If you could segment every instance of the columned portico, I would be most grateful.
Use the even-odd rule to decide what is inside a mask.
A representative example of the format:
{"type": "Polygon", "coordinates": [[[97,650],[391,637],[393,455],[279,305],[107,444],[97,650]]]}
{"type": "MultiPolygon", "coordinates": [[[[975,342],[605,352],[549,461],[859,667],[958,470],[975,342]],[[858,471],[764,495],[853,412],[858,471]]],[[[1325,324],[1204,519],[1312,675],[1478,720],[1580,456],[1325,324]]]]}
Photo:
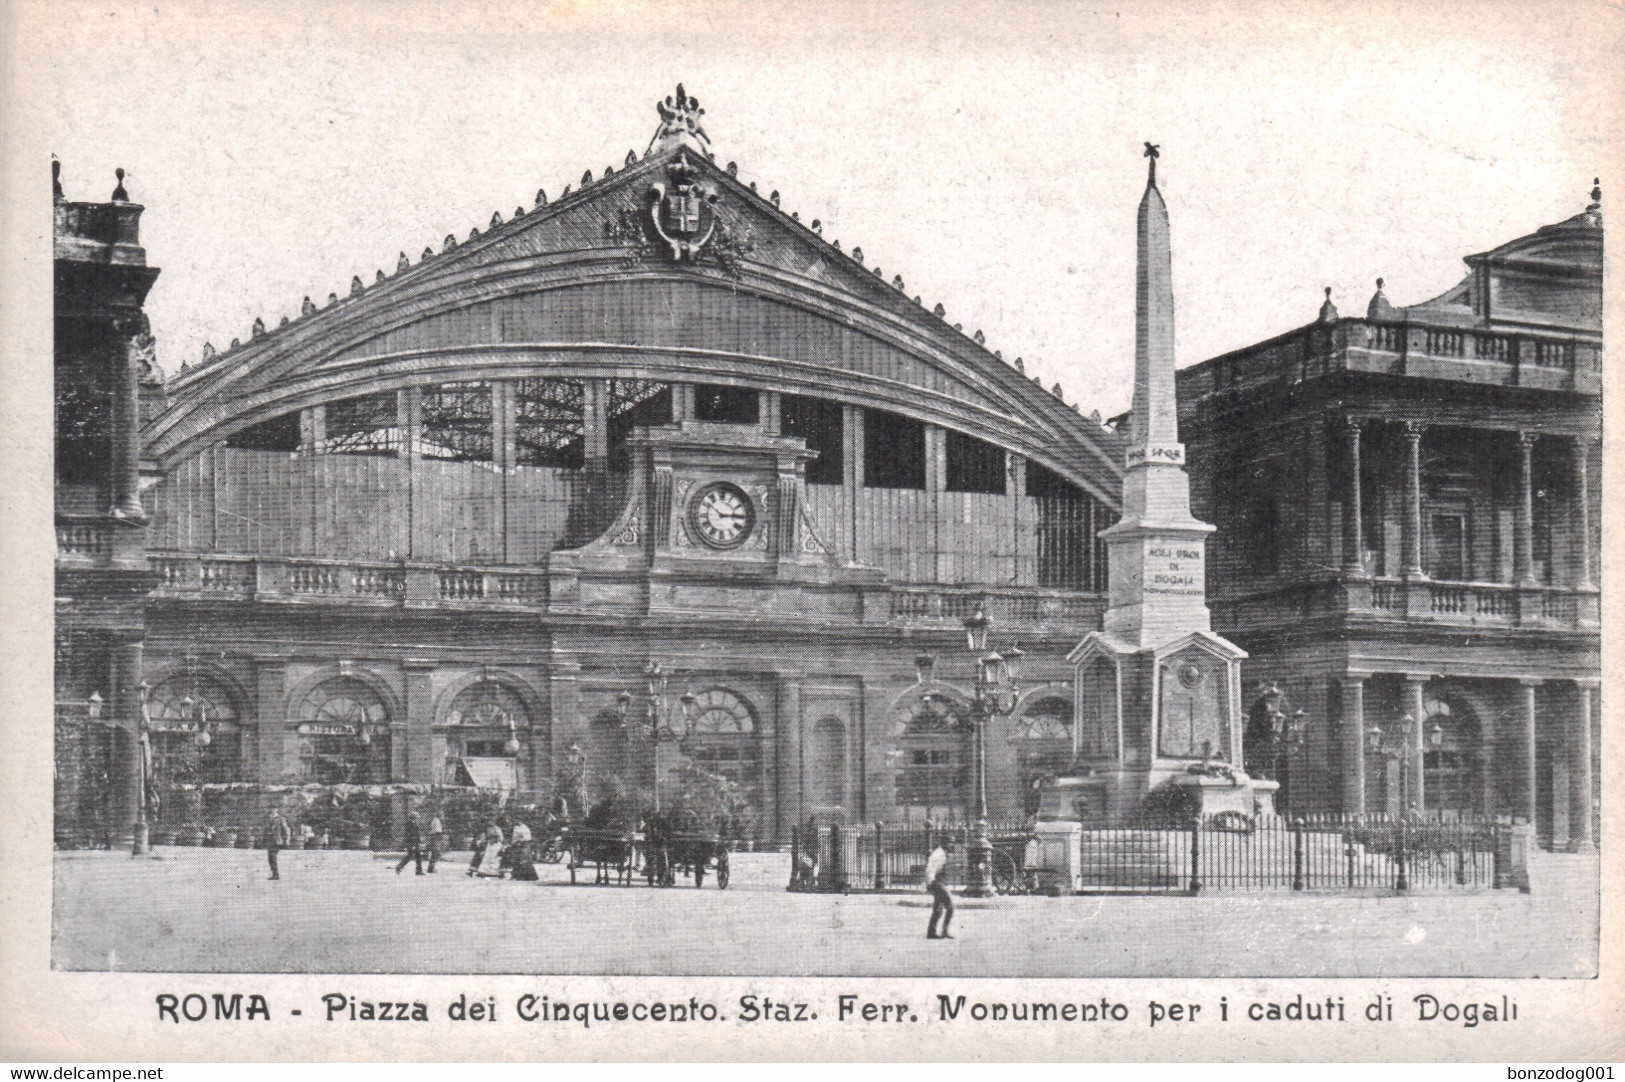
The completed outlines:
{"type": "Polygon", "coordinates": [[[1538,798],[1537,763],[1538,692],[1543,681],[1538,678],[1524,677],[1519,680],[1522,703],[1518,741],[1521,772],[1521,790],[1519,794],[1516,813],[1531,823],[1536,823],[1538,798]]]}
{"type": "Polygon", "coordinates": [[[1578,561],[1577,586],[1585,590],[1594,586],[1591,547],[1592,527],[1590,502],[1589,467],[1592,440],[1588,435],[1572,439],[1573,466],[1577,531],[1578,535],[1573,546],[1578,561]]]}
{"type": "Polygon", "coordinates": [[[1349,574],[1363,574],[1365,570],[1363,556],[1363,525],[1361,435],[1361,420],[1354,417],[1344,419],[1346,486],[1343,502],[1343,564],[1349,574]]]}
{"type": "Polygon", "coordinates": [[[1521,430],[1517,435],[1519,483],[1516,529],[1516,581],[1520,587],[1534,587],[1539,585],[1534,566],[1533,547],[1534,543],[1533,450],[1539,434],[1521,430]]]}
{"type": "Polygon", "coordinates": [[[1600,680],[1580,680],[1576,682],[1577,704],[1574,721],[1574,739],[1570,742],[1573,764],[1571,776],[1575,779],[1576,798],[1571,802],[1574,810],[1571,816],[1571,836],[1575,849],[1592,847],[1595,843],[1593,832],[1595,777],[1593,771],[1593,697],[1600,686],[1600,680]]]}
{"type": "Polygon", "coordinates": [[[1422,557],[1422,507],[1421,442],[1426,426],[1418,422],[1405,422],[1403,431],[1406,443],[1405,508],[1404,531],[1404,564],[1402,573],[1405,578],[1425,578],[1422,557]]]}
{"type": "Polygon", "coordinates": [[[1405,678],[1404,703],[1405,712],[1413,721],[1409,728],[1410,745],[1407,749],[1411,773],[1409,792],[1410,807],[1423,812],[1427,807],[1425,788],[1425,762],[1427,710],[1424,693],[1432,675],[1425,673],[1406,673],[1405,678]]]}

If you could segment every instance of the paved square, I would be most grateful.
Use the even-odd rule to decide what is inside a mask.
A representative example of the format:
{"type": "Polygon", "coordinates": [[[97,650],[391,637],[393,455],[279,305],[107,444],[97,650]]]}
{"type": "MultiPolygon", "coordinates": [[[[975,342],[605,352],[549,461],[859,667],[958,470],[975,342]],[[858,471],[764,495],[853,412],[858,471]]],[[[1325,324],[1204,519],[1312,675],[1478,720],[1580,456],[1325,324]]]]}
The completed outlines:
{"type": "Polygon", "coordinates": [[[821,895],[787,893],[788,857],[775,854],[736,854],[730,889],[679,887],[569,885],[562,867],[543,866],[541,883],[469,879],[465,854],[454,855],[434,876],[393,875],[394,856],[349,851],[289,851],[282,854],[283,880],[268,882],[263,851],[165,848],[155,860],[104,852],[58,852],[54,862],[54,964],[58,969],[213,972],[613,974],[637,975],[1238,976],[1591,976],[1597,971],[1597,856],[1537,854],[1532,895],[1509,891],[1401,897],[1270,893],[1197,897],[1014,897],[960,902],[954,941],[926,942],[923,933],[929,909],[925,895],[821,895]]]}

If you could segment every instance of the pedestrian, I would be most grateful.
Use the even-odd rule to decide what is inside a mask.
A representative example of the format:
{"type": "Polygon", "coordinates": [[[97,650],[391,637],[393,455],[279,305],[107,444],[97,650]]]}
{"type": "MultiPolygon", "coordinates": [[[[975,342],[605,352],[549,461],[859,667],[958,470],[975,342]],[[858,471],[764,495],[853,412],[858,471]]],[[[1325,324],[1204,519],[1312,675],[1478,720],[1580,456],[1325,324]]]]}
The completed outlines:
{"type": "Polygon", "coordinates": [[[274,807],[267,822],[266,828],[265,841],[271,880],[279,880],[278,852],[290,844],[292,835],[290,825],[283,815],[280,807],[274,807]]]}
{"type": "Polygon", "coordinates": [[[946,836],[928,857],[925,872],[926,888],[934,900],[927,933],[927,939],[954,938],[948,930],[954,914],[954,904],[944,882],[948,862],[955,848],[955,840],[946,836]]]}
{"type": "Polygon", "coordinates": [[[423,875],[424,851],[422,829],[418,813],[414,811],[407,818],[405,825],[405,854],[394,870],[398,875],[409,862],[416,862],[415,875],[423,875]]]}
{"type": "Polygon", "coordinates": [[[442,854],[444,829],[440,816],[437,812],[431,818],[428,829],[428,872],[432,874],[436,872],[436,865],[442,854]]]}
{"type": "Polygon", "coordinates": [[[467,874],[471,877],[477,875],[484,877],[500,877],[501,865],[501,855],[504,848],[505,835],[498,821],[492,819],[483,838],[476,846],[467,874]]]}

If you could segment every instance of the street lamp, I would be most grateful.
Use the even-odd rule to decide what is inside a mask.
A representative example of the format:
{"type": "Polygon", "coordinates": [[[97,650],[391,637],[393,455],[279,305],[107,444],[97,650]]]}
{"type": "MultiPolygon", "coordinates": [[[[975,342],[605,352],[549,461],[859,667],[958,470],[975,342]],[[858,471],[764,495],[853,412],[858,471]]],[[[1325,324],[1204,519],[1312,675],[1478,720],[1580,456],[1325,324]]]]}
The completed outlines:
{"type": "Polygon", "coordinates": [[[655,813],[660,811],[661,748],[674,744],[687,735],[698,699],[691,691],[685,691],[679,698],[682,727],[680,731],[670,726],[670,703],[667,697],[669,676],[658,662],[650,661],[644,669],[645,685],[647,694],[642,723],[635,723],[630,720],[634,696],[629,690],[623,690],[616,696],[621,727],[629,736],[635,734],[651,742],[654,774],[653,796],[655,813]]]}
{"type": "Polygon", "coordinates": [[[139,771],[136,816],[133,830],[131,856],[136,857],[147,855],[149,851],[150,828],[148,815],[149,787],[149,776],[151,769],[149,694],[150,686],[145,680],[138,685],[139,715],[137,722],[137,747],[139,771]]]}
{"type": "MultiPolygon", "coordinates": [[[[1396,727],[1385,728],[1379,724],[1373,724],[1367,731],[1367,746],[1370,751],[1398,763],[1400,779],[1400,814],[1398,841],[1396,888],[1400,890],[1408,890],[1408,822],[1413,811],[1420,812],[1421,807],[1413,808],[1411,798],[1411,770],[1422,770],[1422,747],[1416,743],[1417,721],[1411,714],[1405,714],[1396,727]]],[[[1436,722],[1422,733],[1429,746],[1438,747],[1442,742],[1443,728],[1436,722]]]]}
{"type": "MultiPolygon", "coordinates": [[[[1019,695],[1018,679],[1024,652],[1013,646],[1002,652],[987,652],[987,643],[992,621],[980,609],[963,621],[967,647],[975,666],[975,689],[970,701],[973,738],[974,776],[973,810],[974,833],[969,845],[970,863],[965,895],[969,897],[987,897],[992,895],[992,844],[989,836],[986,772],[986,729],[991,717],[1013,714],[1019,695]]],[[[933,680],[935,657],[923,653],[914,661],[918,683],[924,685],[933,680]]],[[[934,711],[935,696],[928,692],[921,698],[927,708],[934,711]]]]}

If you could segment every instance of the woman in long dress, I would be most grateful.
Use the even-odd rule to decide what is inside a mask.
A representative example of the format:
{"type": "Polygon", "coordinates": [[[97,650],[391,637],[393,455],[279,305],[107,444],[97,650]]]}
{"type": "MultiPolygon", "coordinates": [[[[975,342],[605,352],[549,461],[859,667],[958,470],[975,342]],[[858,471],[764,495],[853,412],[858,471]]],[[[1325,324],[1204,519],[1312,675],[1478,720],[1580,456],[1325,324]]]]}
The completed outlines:
{"type": "Polygon", "coordinates": [[[499,878],[503,872],[501,859],[504,846],[504,835],[500,825],[494,822],[489,826],[484,839],[484,846],[475,869],[475,874],[480,877],[490,877],[499,878]]]}

